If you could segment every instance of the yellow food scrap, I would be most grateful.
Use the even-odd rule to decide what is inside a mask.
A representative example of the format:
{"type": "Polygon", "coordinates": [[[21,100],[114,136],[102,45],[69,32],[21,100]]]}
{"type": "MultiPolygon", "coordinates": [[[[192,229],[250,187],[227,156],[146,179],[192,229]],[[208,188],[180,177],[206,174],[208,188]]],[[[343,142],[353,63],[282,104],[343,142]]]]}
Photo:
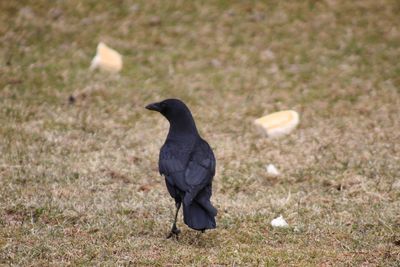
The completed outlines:
{"type": "Polygon", "coordinates": [[[101,42],[100,42],[97,47],[97,52],[91,63],[90,69],[95,69],[99,68],[99,69],[111,72],[119,72],[122,68],[123,63],[122,62],[122,56],[116,51],[105,44],[101,42]]]}
{"type": "Polygon", "coordinates": [[[290,110],[275,112],[255,120],[254,123],[266,133],[268,137],[277,137],[282,136],[289,133],[294,129],[295,129],[299,122],[299,115],[296,111],[290,110]]]}

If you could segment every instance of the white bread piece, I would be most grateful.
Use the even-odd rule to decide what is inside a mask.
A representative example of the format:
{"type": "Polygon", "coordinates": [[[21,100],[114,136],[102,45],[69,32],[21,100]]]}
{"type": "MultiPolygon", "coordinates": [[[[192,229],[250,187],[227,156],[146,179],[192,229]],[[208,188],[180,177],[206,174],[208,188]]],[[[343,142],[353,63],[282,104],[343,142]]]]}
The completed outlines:
{"type": "Polygon", "coordinates": [[[267,171],[268,175],[273,176],[279,176],[280,174],[279,170],[272,164],[268,164],[267,167],[267,171]]]}
{"type": "Polygon", "coordinates": [[[116,51],[105,44],[101,42],[97,45],[97,50],[96,55],[93,59],[91,63],[90,69],[95,69],[99,68],[99,69],[115,73],[120,71],[122,68],[123,63],[122,62],[122,56],[116,51]]]}
{"type": "Polygon", "coordinates": [[[290,110],[284,110],[286,111],[281,111],[270,114],[257,119],[254,122],[256,126],[263,130],[266,135],[271,138],[278,137],[288,134],[295,129],[299,122],[299,115],[296,111],[290,110]]]}
{"type": "Polygon", "coordinates": [[[281,214],[280,216],[276,218],[271,221],[271,226],[275,228],[288,228],[289,226],[287,222],[285,220],[281,214]]]}

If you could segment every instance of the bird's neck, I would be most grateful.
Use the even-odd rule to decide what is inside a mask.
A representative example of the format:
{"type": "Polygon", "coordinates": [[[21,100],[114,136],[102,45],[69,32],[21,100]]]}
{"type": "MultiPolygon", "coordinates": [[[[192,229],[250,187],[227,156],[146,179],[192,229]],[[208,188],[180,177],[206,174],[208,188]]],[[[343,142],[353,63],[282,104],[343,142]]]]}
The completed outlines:
{"type": "Polygon", "coordinates": [[[193,118],[191,115],[183,116],[176,120],[170,120],[170,126],[168,136],[167,138],[171,139],[175,139],[178,138],[182,140],[183,139],[188,139],[197,138],[199,135],[193,118]]]}

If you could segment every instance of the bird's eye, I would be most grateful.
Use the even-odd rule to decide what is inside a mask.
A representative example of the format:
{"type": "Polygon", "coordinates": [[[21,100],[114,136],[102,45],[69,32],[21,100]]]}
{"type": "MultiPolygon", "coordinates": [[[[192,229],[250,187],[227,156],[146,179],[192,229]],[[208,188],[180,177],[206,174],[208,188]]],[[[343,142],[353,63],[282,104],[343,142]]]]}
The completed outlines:
{"type": "Polygon", "coordinates": [[[165,108],[166,106],[167,105],[163,102],[160,103],[161,108],[165,108]]]}

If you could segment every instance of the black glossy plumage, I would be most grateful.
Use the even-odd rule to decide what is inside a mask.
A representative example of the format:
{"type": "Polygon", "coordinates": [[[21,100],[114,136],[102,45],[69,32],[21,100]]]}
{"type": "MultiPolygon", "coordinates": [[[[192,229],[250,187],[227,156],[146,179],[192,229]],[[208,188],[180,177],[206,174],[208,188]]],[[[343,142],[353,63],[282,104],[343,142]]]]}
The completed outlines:
{"type": "Polygon", "coordinates": [[[208,143],[200,137],[190,111],[182,101],[175,99],[168,99],[161,102],[148,105],[146,108],[160,112],[163,115],[169,120],[170,124],[169,132],[165,142],[160,151],[159,160],[159,170],[160,174],[165,176],[166,184],[169,193],[176,201],[178,209],[183,202],[184,223],[193,229],[198,230],[212,229],[216,227],[215,218],[217,211],[210,202],[210,198],[212,194],[212,181],[215,174],[216,161],[212,150],[208,143]]]}

